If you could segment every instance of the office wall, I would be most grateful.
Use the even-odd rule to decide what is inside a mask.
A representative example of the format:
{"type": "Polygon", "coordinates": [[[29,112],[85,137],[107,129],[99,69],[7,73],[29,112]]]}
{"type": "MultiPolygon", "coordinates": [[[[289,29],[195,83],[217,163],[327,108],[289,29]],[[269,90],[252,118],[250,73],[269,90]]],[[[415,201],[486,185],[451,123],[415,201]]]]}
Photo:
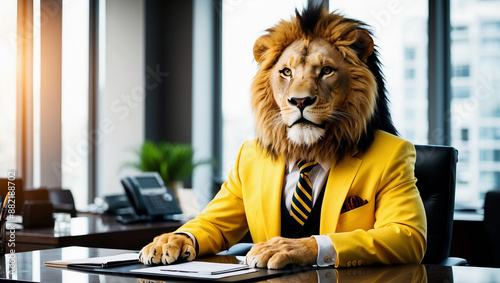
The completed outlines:
{"type": "Polygon", "coordinates": [[[133,149],[141,145],[144,139],[144,102],[145,98],[144,69],[145,61],[144,56],[145,52],[144,43],[144,0],[107,0],[105,10],[100,12],[105,13],[105,39],[102,43],[105,50],[104,67],[105,68],[102,88],[99,93],[98,102],[98,119],[97,126],[99,133],[97,161],[98,169],[96,173],[97,177],[97,196],[115,193],[124,193],[119,181],[120,176],[130,173],[132,169],[122,169],[124,164],[133,160],[133,149]]]}

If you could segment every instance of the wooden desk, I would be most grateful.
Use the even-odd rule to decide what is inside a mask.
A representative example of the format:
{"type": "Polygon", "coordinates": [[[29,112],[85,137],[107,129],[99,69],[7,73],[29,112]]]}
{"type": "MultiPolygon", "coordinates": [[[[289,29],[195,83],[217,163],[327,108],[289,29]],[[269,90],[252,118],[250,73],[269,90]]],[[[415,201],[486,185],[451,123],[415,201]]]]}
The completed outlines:
{"type": "MultiPolygon", "coordinates": [[[[311,271],[269,279],[263,282],[274,283],[311,283],[318,282],[318,276],[324,279],[320,282],[416,282],[473,282],[477,283],[490,282],[500,282],[500,269],[473,267],[448,267],[414,264],[408,265],[379,266],[350,268],[336,270],[332,268],[311,271]]],[[[82,258],[111,255],[130,252],[126,250],[104,249],[76,247],[63,248],[16,253],[16,271],[11,273],[9,263],[10,255],[0,256],[0,279],[13,279],[25,282],[49,282],[53,283],[66,282],[136,282],[153,282],[157,283],[164,282],[179,282],[179,280],[151,280],[141,281],[140,279],[127,276],[117,276],[108,274],[90,273],[57,268],[45,267],[44,262],[53,260],[82,258]]]]}
{"type": "Polygon", "coordinates": [[[16,252],[38,250],[70,246],[78,246],[138,250],[148,243],[152,241],[154,237],[162,233],[174,231],[183,223],[172,221],[155,222],[135,224],[121,224],[116,221],[114,216],[89,214],[81,217],[75,217],[71,219],[71,228],[65,233],[59,234],[54,232],[53,227],[41,228],[27,228],[23,230],[15,232],[15,248],[16,252]]]}

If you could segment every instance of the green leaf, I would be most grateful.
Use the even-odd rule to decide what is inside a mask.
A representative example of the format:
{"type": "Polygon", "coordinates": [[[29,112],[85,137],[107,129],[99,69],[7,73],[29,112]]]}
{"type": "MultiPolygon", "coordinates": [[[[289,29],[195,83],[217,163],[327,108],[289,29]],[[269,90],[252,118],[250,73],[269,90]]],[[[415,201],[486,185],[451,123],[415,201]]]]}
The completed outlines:
{"type": "Polygon", "coordinates": [[[157,144],[151,141],[145,141],[139,149],[135,151],[138,160],[134,162],[129,162],[123,165],[126,166],[130,166],[144,172],[158,172],[166,184],[172,181],[183,181],[191,176],[195,167],[204,164],[213,164],[212,160],[193,161],[194,151],[190,144],[161,142],[157,144]]]}

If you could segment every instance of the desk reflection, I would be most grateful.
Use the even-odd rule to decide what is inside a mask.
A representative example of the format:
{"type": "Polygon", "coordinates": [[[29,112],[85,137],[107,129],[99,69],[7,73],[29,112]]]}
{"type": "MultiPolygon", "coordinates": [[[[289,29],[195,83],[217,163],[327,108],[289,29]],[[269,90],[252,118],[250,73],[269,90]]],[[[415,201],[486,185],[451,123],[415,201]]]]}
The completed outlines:
{"type": "MultiPolygon", "coordinates": [[[[464,266],[456,267],[450,267],[427,265],[413,264],[409,265],[377,266],[338,269],[331,268],[315,270],[285,275],[274,274],[281,277],[256,280],[256,282],[279,283],[311,283],[337,282],[341,283],[352,282],[408,282],[412,283],[429,282],[472,282],[476,283],[489,282],[500,282],[500,269],[464,266]]],[[[15,269],[10,268],[10,253],[0,257],[0,279],[10,279],[25,282],[49,282],[54,283],[65,282],[76,283],[80,282],[84,283],[117,282],[130,283],[193,282],[197,281],[158,278],[142,279],[123,273],[89,273],[80,271],[46,267],[43,262],[64,259],[70,259],[105,256],[130,252],[130,250],[107,249],[76,247],[69,247],[65,248],[53,249],[15,253],[15,269]]],[[[230,263],[238,263],[242,259],[232,256],[217,256],[200,259],[200,260],[230,263]]],[[[221,281],[231,282],[230,278],[221,281]]]]}
{"type": "Polygon", "coordinates": [[[263,282],[276,283],[315,283],[313,282],[324,283],[369,282],[388,282],[423,283],[427,282],[427,275],[425,266],[418,264],[412,264],[408,265],[378,266],[368,267],[364,267],[341,269],[323,269],[312,271],[276,278],[270,279],[263,282]]]}

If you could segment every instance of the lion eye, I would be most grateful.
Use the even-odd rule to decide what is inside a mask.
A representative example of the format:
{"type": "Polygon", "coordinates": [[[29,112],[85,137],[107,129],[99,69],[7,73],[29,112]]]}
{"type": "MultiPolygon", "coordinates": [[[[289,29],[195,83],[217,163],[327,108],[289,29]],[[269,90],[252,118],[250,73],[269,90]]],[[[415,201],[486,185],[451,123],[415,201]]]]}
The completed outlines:
{"type": "Polygon", "coordinates": [[[279,71],[282,75],[282,76],[286,77],[290,77],[292,74],[292,73],[291,69],[290,69],[286,67],[284,68],[279,71]]]}
{"type": "Polygon", "coordinates": [[[329,66],[326,66],[322,67],[320,76],[328,75],[332,73],[334,70],[334,68],[329,66]]]}

